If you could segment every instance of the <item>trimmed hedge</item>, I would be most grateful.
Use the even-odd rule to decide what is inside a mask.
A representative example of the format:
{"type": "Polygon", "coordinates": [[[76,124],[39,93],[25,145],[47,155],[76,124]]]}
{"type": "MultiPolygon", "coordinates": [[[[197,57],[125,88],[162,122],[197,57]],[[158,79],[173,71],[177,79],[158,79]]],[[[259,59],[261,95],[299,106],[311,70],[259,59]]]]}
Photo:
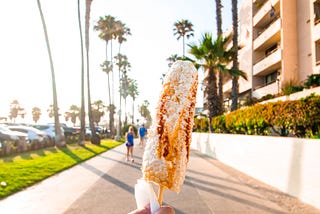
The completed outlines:
{"type": "MultiPolygon", "coordinates": [[[[320,96],[314,94],[302,99],[291,101],[281,101],[263,104],[257,104],[253,106],[231,112],[231,113],[212,118],[211,122],[211,126],[214,133],[230,133],[235,134],[258,135],[269,135],[292,136],[307,138],[320,138],[320,96]]],[[[207,127],[198,124],[209,123],[198,121],[201,120],[208,120],[205,118],[195,118],[195,131],[207,129],[207,127]]]]}

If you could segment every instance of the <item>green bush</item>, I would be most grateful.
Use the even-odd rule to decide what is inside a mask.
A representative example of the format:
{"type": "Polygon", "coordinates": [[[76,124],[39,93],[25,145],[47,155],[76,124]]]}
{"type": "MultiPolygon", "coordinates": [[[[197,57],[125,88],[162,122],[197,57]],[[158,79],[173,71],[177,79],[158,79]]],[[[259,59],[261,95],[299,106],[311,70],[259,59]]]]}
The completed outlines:
{"type": "Polygon", "coordinates": [[[307,88],[320,86],[320,74],[313,74],[309,75],[307,79],[304,83],[304,87],[307,88]]]}
{"type": "MultiPolygon", "coordinates": [[[[292,136],[310,138],[317,138],[320,134],[320,97],[313,94],[303,99],[292,101],[281,101],[262,104],[257,104],[253,106],[237,110],[225,115],[212,118],[211,125],[213,132],[218,133],[231,133],[236,134],[259,135],[270,135],[272,132],[281,136],[288,136],[289,134],[292,136]]],[[[200,122],[196,117],[195,122],[196,126],[195,127],[196,131],[204,131],[198,129],[200,122]]]]}

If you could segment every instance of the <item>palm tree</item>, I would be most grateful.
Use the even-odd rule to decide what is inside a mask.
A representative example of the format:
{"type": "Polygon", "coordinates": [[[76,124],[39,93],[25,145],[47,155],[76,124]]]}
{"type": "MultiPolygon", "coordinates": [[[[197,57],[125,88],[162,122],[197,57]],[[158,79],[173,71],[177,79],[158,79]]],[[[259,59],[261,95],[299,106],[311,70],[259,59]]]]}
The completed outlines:
{"type": "Polygon", "coordinates": [[[222,34],[222,21],[221,10],[223,6],[222,7],[221,0],[215,0],[216,4],[216,14],[217,30],[217,37],[221,36],[222,34]]]}
{"type": "Polygon", "coordinates": [[[125,117],[124,126],[128,125],[127,124],[127,112],[126,108],[127,104],[128,88],[128,77],[126,73],[125,72],[122,76],[120,86],[121,97],[122,96],[124,100],[124,109],[125,117]]]}
{"type": "Polygon", "coordinates": [[[91,131],[91,142],[94,144],[100,145],[100,139],[98,135],[96,133],[93,120],[92,110],[91,103],[90,84],[90,80],[89,61],[89,32],[90,20],[90,16],[91,6],[92,0],[86,0],[86,5],[85,24],[85,40],[86,48],[87,74],[87,82],[88,102],[88,109],[89,123],[91,131]]]}
{"type": "Polygon", "coordinates": [[[51,72],[52,83],[53,95],[53,101],[55,125],[55,142],[56,146],[61,147],[65,147],[66,145],[64,138],[61,132],[59,118],[58,108],[57,95],[56,88],[55,75],[52,57],[51,52],[48,35],[47,31],[46,26],[45,20],[42,11],[40,0],[37,0],[37,3],[39,10],[42,22],[47,48],[48,53],[49,57],[51,72]]]}
{"type": "Polygon", "coordinates": [[[110,80],[109,73],[112,72],[113,72],[113,66],[111,61],[105,60],[103,64],[100,65],[101,68],[103,72],[105,72],[107,75],[108,81],[108,85],[109,103],[109,109],[111,109],[111,111],[109,111],[109,127],[111,131],[111,135],[113,135],[114,119],[113,115],[114,109],[113,112],[111,106],[113,106],[113,103],[111,101],[111,95],[110,84],[110,80]]]}
{"type": "Polygon", "coordinates": [[[131,35],[131,31],[130,28],[126,27],[126,24],[123,23],[119,21],[116,23],[117,32],[116,30],[116,35],[119,45],[118,55],[119,53],[120,55],[121,46],[123,42],[127,41],[127,38],[124,36],[131,35]]]}
{"type": "MultiPolygon", "coordinates": [[[[129,62],[128,61],[127,56],[123,55],[119,53],[118,55],[114,57],[116,60],[116,65],[118,66],[119,70],[119,87],[121,84],[121,74],[124,75],[131,66],[129,62]]],[[[122,87],[120,87],[119,96],[120,94],[119,115],[119,122],[117,132],[117,140],[120,139],[121,121],[121,103],[122,91],[122,87]]]]}
{"type": "Polygon", "coordinates": [[[92,104],[93,110],[93,119],[96,125],[99,125],[99,123],[101,119],[101,118],[104,114],[105,113],[104,111],[105,107],[104,103],[100,100],[97,101],[96,101],[92,104]]]}
{"type": "Polygon", "coordinates": [[[169,61],[168,67],[170,68],[172,64],[178,60],[182,59],[183,58],[177,55],[178,54],[175,54],[171,55],[171,56],[167,58],[168,63],[169,61]]]}
{"type": "Polygon", "coordinates": [[[73,126],[75,126],[77,118],[80,117],[80,111],[81,111],[79,107],[78,106],[73,104],[73,105],[70,106],[69,111],[65,112],[65,117],[66,121],[68,121],[70,117],[72,124],[73,122],[73,126]]]}
{"type": "Polygon", "coordinates": [[[129,62],[128,63],[127,58],[125,55],[124,61],[122,63],[121,67],[122,67],[121,71],[122,73],[122,77],[120,83],[120,90],[119,90],[124,100],[124,106],[125,120],[124,124],[126,127],[127,123],[127,108],[126,110],[127,104],[127,98],[129,94],[128,93],[129,79],[127,73],[128,70],[131,66],[129,62]]]}
{"type": "MultiPolygon", "coordinates": [[[[239,70],[238,57],[238,17],[237,0],[232,0],[232,20],[233,32],[233,36],[232,38],[234,50],[233,57],[233,61],[232,69],[235,70],[239,70]]],[[[238,76],[233,76],[232,80],[232,84],[231,101],[232,99],[231,107],[231,111],[233,111],[237,109],[238,107],[238,93],[239,89],[238,82],[238,76]]]]}
{"type": "Polygon", "coordinates": [[[209,118],[220,115],[221,113],[219,109],[219,102],[217,102],[218,98],[217,89],[217,72],[223,73],[232,77],[234,76],[238,77],[240,76],[247,80],[246,74],[238,69],[228,69],[227,64],[231,61],[234,54],[234,47],[226,51],[226,44],[229,40],[229,38],[218,37],[218,39],[213,42],[212,39],[212,35],[206,32],[200,42],[199,46],[193,45],[189,45],[190,49],[190,53],[196,57],[201,62],[196,66],[202,66],[207,71],[207,75],[204,80],[205,88],[205,93],[207,96],[207,106],[206,106],[209,111],[209,118]]]}
{"type": "Polygon", "coordinates": [[[128,90],[128,94],[132,99],[133,103],[132,101],[132,124],[134,124],[134,103],[136,98],[139,94],[137,83],[137,81],[133,79],[129,78],[128,83],[129,81],[128,90]]]}
{"type": "MultiPolygon", "coordinates": [[[[221,35],[222,37],[222,20],[221,11],[222,7],[221,0],[215,0],[216,4],[216,13],[217,31],[217,37],[218,39],[221,35]]],[[[220,70],[220,72],[218,72],[219,77],[218,82],[218,87],[219,105],[220,110],[219,108],[221,115],[223,112],[223,74],[220,70]]]]}
{"type": "Polygon", "coordinates": [[[78,0],[78,16],[79,30],[80,36],[81,54],[81,99],[80,118],[80,131],[78,140],[78,144],[84,146],[85,144],[85,96],[84,87],[85,83],[84,76],[85,78],[84,69],[84,61],[83,44],[82,29],[80,11],[80,0],[78,0]]]}
{"type": "Polygon", "coordinates": [[[144,100],[142,105],[140,106],[139,107],[139,112],[142,117],[146,120],[146,127],[149,127],[151,125],[152,119],[151,114],[148,108],[148,106],[151,104],[146,100],[144,100]]]}
{"type": "MultiPolygon", "coordinates": [[[[111,86],[110,79],[110,73],[112,73],[112,79],[113,77],[113,73],[112,52],[112,45],[111,48],[111,57],[109,62],[108,59],[108,44],[110,40],[112,43],[112,39],[115,38],[116,34],[116,22],[114,17],[109,15],[104,17],[100,17],[99,22],[98,20],[97,25],[94,26],[94,30],[99,31],[100,31],[99,38],[100,38],[106,42],[106,59],[102,65],[101,66],[102,70],[107,74],[108,81],[108,85],[109,105],[109,109],[111,109],[110,113],[113,113],[112,109],[113,103],[113,95],[111,98],[111,93],[110,84],[111,86]]],[[[111,133],[111,137],[113,134],[114,118],[113,114],[109,114],[109,124],[111,133]]]]}
{"type": "Polygon", "coordinates": [[[206,86],[204,91],[207,96],[206,101],[209,112],[209,118],[219,115],[217,99],[218,96],[217,91],[217,82],[216,71],[218,67],[217,62],[217,58],[215,55],[216,48],[211,34],[205,33],[202,38],[200,42],[199,46],[193,45],[189,45],[190,49],[190,53],[196,57],[196,59],[200,60],[200,64],[204,69],[207,74],[204,80],[206,86]]]}
{"type": "Polygon", "coordinates": [[[52,104],[48,106],[50,107],[47,109],[47,110],[49,118],[53,118],[54,116],[54,108],[52,104]]]}
{"type": "Polygon", "coordinates": [[[16,119],[20,113],[21,112],[25,110],[22,108],[21,107],[18,101],[19,100],[13,100],[10,105],[10,112],[9,117],[11,120],[12,122],[12,119],[14,123],[16,120],[16,119]]]}
{"type": "Polygon", "coordinates": [[[32,110],[32,117],[34,122],[37,123],[39,121],[41,114],[41,109],[37,107],[33,107],[32,110]]]}
{"type": "Polygon", "coordinates": [[[183,40],[183,56],[185,56],[185,38],[186,36],[188,40],[192,35],[192,37],[194,36],[193,31],[193,24],[187,20],[182,19],[181,21],[178,21],[174,23],[174,27],[173,32],[174,30],[174,35],[177,35],[177,39],[178,41],[181,37],[183,40]]]}

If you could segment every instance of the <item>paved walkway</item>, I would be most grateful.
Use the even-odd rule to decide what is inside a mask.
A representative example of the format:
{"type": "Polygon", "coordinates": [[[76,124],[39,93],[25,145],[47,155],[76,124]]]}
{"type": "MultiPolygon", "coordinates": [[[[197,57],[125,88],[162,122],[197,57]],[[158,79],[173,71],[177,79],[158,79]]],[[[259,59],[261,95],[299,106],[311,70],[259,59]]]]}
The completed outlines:
{"type": "MultiPolygon", "coordinates": [[[[141,165],[143,149],[136,147],[134,151],[135,157],[135,163],[125,161],[125,155],[126,149],[124,144],[112,150],[104,153],[83,163],[47,179],[40,183],[0,201],[0,213],[11,214],[19,213],[28,214],[58,214],[62,213],[67,214],[124,214],[135,209],[136,205],[134,197],[134,187],[136,180],[141,177],[141,173],[140,169],[141,165]]],[[[225,171],[218,167],[211,161],[194,151],[190,153],[190,160],[186,179],[180,193],[178,194],[168,191],[164,191],[164,204],[168,204],[174,207],[177,214],[183,213],[198,214],[209,214],[213,213],[218,214],[240,213],[241,214],[280,214],[288,212],[262,195],[256,190],[243,183],[225,171]]]]}

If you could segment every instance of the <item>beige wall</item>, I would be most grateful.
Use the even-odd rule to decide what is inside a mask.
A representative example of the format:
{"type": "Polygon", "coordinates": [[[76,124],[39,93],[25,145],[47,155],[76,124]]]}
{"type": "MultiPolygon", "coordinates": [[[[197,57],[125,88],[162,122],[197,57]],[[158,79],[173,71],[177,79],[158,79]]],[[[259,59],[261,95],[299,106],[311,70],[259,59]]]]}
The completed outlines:
{"type": "Polygon", "coordinates": [[[282,58],[281,82],[281,86],[285,84],[290,81],[299,81],[298,70],[298,51],[297,47],[298,43],[297,38],[298,40],[297,33],[296,1],[280,0],[280,4],[281,16],[282,23],[281,38],[282,58]]]}
{"type": "Polygon", "coordinates": [[[314,53],[312,53],[312,42],[311,31],[313,23],[311,20],[311,15],[314,12],[310,9],[312,5],[311,0],[309,5],[307,5],[305,0],[298,0],[297,3],[297,8],[299,8],[299,10],[297,10],[297,25],[298,31],[297,29],[298,34],[297,39],[298,37],[298,46],[299,52],[298,56],[299,68],[299,82],[304,81],[307,77],[309,75],[312,73],[313,68],[312,64],[314,53]]]}
{"type": "Polygon", "coordinates": [[[252,88],[252,17],[252,4],[249,2],[244,1],[242,5],[240,6],[239,11],[239,19],[240,23],[239,24],[240,28],[239,37],[239,44],[242,48],[239,51],[238,61],[242,63],[239,63],[239,69],[246,73],[247,75],[248,80],[246,80],[242,78],[239,79],[239,91],[241,92],[249,90],[252,88]]]}

